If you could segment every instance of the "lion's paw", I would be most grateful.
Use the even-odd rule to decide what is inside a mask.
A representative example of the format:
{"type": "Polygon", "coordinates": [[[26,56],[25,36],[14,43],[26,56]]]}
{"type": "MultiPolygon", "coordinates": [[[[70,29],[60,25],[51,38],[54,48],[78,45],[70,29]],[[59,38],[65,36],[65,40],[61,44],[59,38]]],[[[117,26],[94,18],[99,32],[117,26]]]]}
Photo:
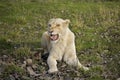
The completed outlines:
{"type": "Polygon", "coordinates": [[[58,72],[58,69],[50,69],[49,68],[48,73],[53,73],[58,72]]]}

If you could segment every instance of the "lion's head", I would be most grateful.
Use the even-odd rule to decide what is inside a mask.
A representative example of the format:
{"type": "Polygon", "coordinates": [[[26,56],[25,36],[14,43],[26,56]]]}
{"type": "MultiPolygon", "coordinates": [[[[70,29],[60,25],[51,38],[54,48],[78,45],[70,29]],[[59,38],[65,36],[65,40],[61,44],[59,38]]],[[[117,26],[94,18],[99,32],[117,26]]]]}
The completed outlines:
{"type": "Polygon", "coordinates": [[[65,35],[66,29],[67,29],[70,22],[71,21],[67,19],[65,20],[64,20],[60,18],[52,18],[54,19],[50,19],[48,23],[48,31],[50,38],[51,41],[55,41],[59,40],[61,36],[65,35]]]}

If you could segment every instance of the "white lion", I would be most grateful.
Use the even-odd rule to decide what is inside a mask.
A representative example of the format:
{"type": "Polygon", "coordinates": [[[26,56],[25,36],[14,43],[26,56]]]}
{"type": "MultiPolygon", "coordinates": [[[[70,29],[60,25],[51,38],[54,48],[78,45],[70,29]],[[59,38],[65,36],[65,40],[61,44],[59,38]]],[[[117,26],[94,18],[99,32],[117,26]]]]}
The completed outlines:
{"type": "Polygon", "coordinates": [[[67,20],[64,20],[60,18],[53,18],[55,19],[50,19],[50,21],[48,23],[48,31],[47,31],[43,33],[41,43],[44,50],[44,53],[49,53],[48,60],[47,58],[47,63],[49,67],[48,73],[52,73],[58,71],[57,66],[57,60],[59,60],[59,61],[63,59],[68,65],[71,65],[76,66],[80,68],[83,68],[84,70],[88,70],[88,68],[83,66],[79,61],[76,55],[75,42],[75,38],[74,33],[70,30],[68,26],[69,26],[70,20],[66,19],[67,20]]]}

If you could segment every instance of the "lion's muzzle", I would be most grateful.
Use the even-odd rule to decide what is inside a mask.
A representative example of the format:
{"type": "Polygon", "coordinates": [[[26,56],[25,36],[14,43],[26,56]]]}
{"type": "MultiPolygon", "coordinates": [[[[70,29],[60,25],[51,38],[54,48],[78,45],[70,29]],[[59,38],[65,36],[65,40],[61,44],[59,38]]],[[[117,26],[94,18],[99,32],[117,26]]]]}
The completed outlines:
{"type": "Polygon", "coordinates": [[[58,40],[59,36],[58,34],[50,34],[50,39],[51,41],[55,41],[58,40]]]}

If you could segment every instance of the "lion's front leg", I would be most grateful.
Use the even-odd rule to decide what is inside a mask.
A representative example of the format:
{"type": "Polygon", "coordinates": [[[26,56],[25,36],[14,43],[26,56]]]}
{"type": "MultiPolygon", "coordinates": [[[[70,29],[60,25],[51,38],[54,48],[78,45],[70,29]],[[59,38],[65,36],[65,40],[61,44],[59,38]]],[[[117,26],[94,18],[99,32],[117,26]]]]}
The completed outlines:
{"type": "Polygon", "coordinates": [[[57,61],[56,60],[53,56],[49,56],[47,60],[47,63],[49,67],[48,73],[58,72],[56,71],[58,71],[57,66],[57,61]]]}

